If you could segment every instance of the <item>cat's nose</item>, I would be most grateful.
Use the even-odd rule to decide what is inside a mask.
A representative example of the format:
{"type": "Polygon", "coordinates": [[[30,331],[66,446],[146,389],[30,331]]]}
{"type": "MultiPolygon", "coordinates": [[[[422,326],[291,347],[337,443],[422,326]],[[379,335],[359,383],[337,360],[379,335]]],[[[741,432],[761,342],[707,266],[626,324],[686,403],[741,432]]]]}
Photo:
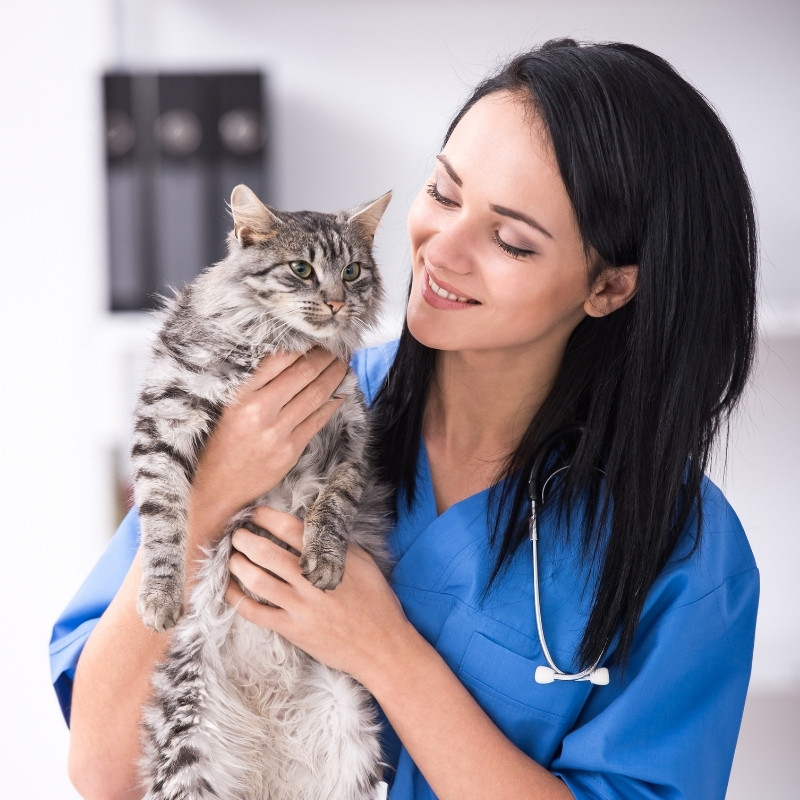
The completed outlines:
{"type": "Polygon", "coordinates": [[[335,315],[344,305],[343,301],[329,300],[325,303],[331,310],[332,314],[335,315]]]}

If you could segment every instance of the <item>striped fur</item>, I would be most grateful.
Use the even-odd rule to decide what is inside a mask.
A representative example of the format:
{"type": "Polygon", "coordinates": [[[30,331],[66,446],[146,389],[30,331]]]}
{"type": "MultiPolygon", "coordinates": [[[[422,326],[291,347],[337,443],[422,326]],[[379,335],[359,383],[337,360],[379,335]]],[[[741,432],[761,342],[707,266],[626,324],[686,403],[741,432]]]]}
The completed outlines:
{"type": "Polygon", "coordinates": [[[364,331],[375,324],[383,291],[371,254],[374,232],[390,196],[338,215],[278,212],[264,206],[248,188],[239,186],[231,197],[234,225],[227,258],[205,271],[166,307],[136,411],[132,455],[135,500],[141,519],[143,576],[137,608],[145,624],[159,631],[175,626],[168,655],[153,675],[153,696],[144,713],[143,781],[146,800],[301,800],[367,800],[380,777],[380,751],[372,701],[364,689],[347,676],[324,667],[280,637],[240,619],[224,602],[232,531],[243,523],[267,536],[248,521],[253,507],[267,505],[299,515],[305,522],[301,567],[305,576],[320,588],[334,588],[341,579],[348,541],[360,544],[388,571],[383,535],[386,524],[386,491],[374,483],[369,461],[369,420],[354,375],[349,372],[338,391],[347,397],[332,421],[314,438],[284,481],[232,519],[223,537],[208,553],[184,614],[187,499],[197,460],[226,403],[267,354],[280,351],[305,351],[319,343],[345,359],[360,345],[364,331]],[[311,268],[307,277],[299,277],[289,264],[302,261],[311,268]],[[358,264],[356,280],[343,281],[343,269],[358,264]]]}

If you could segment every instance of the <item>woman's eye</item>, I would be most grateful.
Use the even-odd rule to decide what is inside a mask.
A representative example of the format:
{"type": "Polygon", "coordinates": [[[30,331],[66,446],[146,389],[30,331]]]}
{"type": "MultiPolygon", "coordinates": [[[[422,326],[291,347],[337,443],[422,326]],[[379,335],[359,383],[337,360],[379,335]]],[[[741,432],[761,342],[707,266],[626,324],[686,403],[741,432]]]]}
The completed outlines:
{"type": "Polygon", "coordinates": [[[353,262],[345,267],[342,272],[342,279],[347,282],[353,281],[357,279],[361,272],[361,268],[359,262],[353,262]]]}
{"type": "Polygon", "coordinates": [[[442,195],[439,191],[436,183],[433,182],[427,185],[427,193],[438,203],[444,206],[452,207],[458,204],[442,195]]]}
{"type": "Polygon", "coordinates": [[[500,238],[499,234],[495,232],[493,238],[496,244],[505,252],[514,258],[523,258],[528,256],[535,255],[535,251],[527,249],[519,248],[509,244],[500,238]]]}
{"type": "Polygon", "coordinates": [[[303,279],[307,279],[311,277],[313,271],[311,266],[308,262],[300,260],[290,262],[289,265],[294,274],[303,279]]]}

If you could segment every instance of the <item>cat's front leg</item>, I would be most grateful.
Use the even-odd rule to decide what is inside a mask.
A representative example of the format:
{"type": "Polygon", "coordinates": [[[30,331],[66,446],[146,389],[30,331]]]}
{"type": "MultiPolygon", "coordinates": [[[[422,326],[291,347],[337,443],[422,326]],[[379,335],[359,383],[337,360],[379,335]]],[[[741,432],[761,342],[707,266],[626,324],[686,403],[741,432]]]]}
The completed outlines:
{"type": "Polygon", "coordinates": [[[326,590],[333,589],[341,582],[350,530],[364,486],[364,477],[359,466],[352,463],[344,463],[337,467],[305,518],[303,546],[300,563],[302,574],[318,588],[326,590]]]}
{"type": "Polygon", "coordinates": [[[187,506],[191,480],[196,464],[196,449],[204,434],[203,425],[185,414],[184,404],[173,401],[173,406],[166,410],[155,403],[147,407],[143,402],[137,423],[132,458],[134,470],[134,498],[140,517],[141,537],[142,578],[137,601],[137,611],[145,624],[158,632],[173,627],[183,614],[187,528],[187,506]],[[173,424],[178,412],[184,412],[180,425],[173,424]]]}

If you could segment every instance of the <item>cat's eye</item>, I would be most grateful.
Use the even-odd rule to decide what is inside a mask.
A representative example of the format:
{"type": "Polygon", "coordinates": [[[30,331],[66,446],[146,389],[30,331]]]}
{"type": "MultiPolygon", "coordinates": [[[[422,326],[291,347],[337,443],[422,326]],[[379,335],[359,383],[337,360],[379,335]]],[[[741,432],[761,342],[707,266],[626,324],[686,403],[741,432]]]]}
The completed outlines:
{"type": "Polygon", "coordinates": [[[361,268],[359,262],[353,262],[345,267],[342,272],[342,279],[347,282],[353,281],[357,279],[361,272],[361,268]]]}
{"type": "Polygon", "coordinates": [[[307,279],[311,277],[313,271],[311,266],[308,262],[300,260],[290,262],[289,265],[294,274],[303,279],[307,279]]]}

